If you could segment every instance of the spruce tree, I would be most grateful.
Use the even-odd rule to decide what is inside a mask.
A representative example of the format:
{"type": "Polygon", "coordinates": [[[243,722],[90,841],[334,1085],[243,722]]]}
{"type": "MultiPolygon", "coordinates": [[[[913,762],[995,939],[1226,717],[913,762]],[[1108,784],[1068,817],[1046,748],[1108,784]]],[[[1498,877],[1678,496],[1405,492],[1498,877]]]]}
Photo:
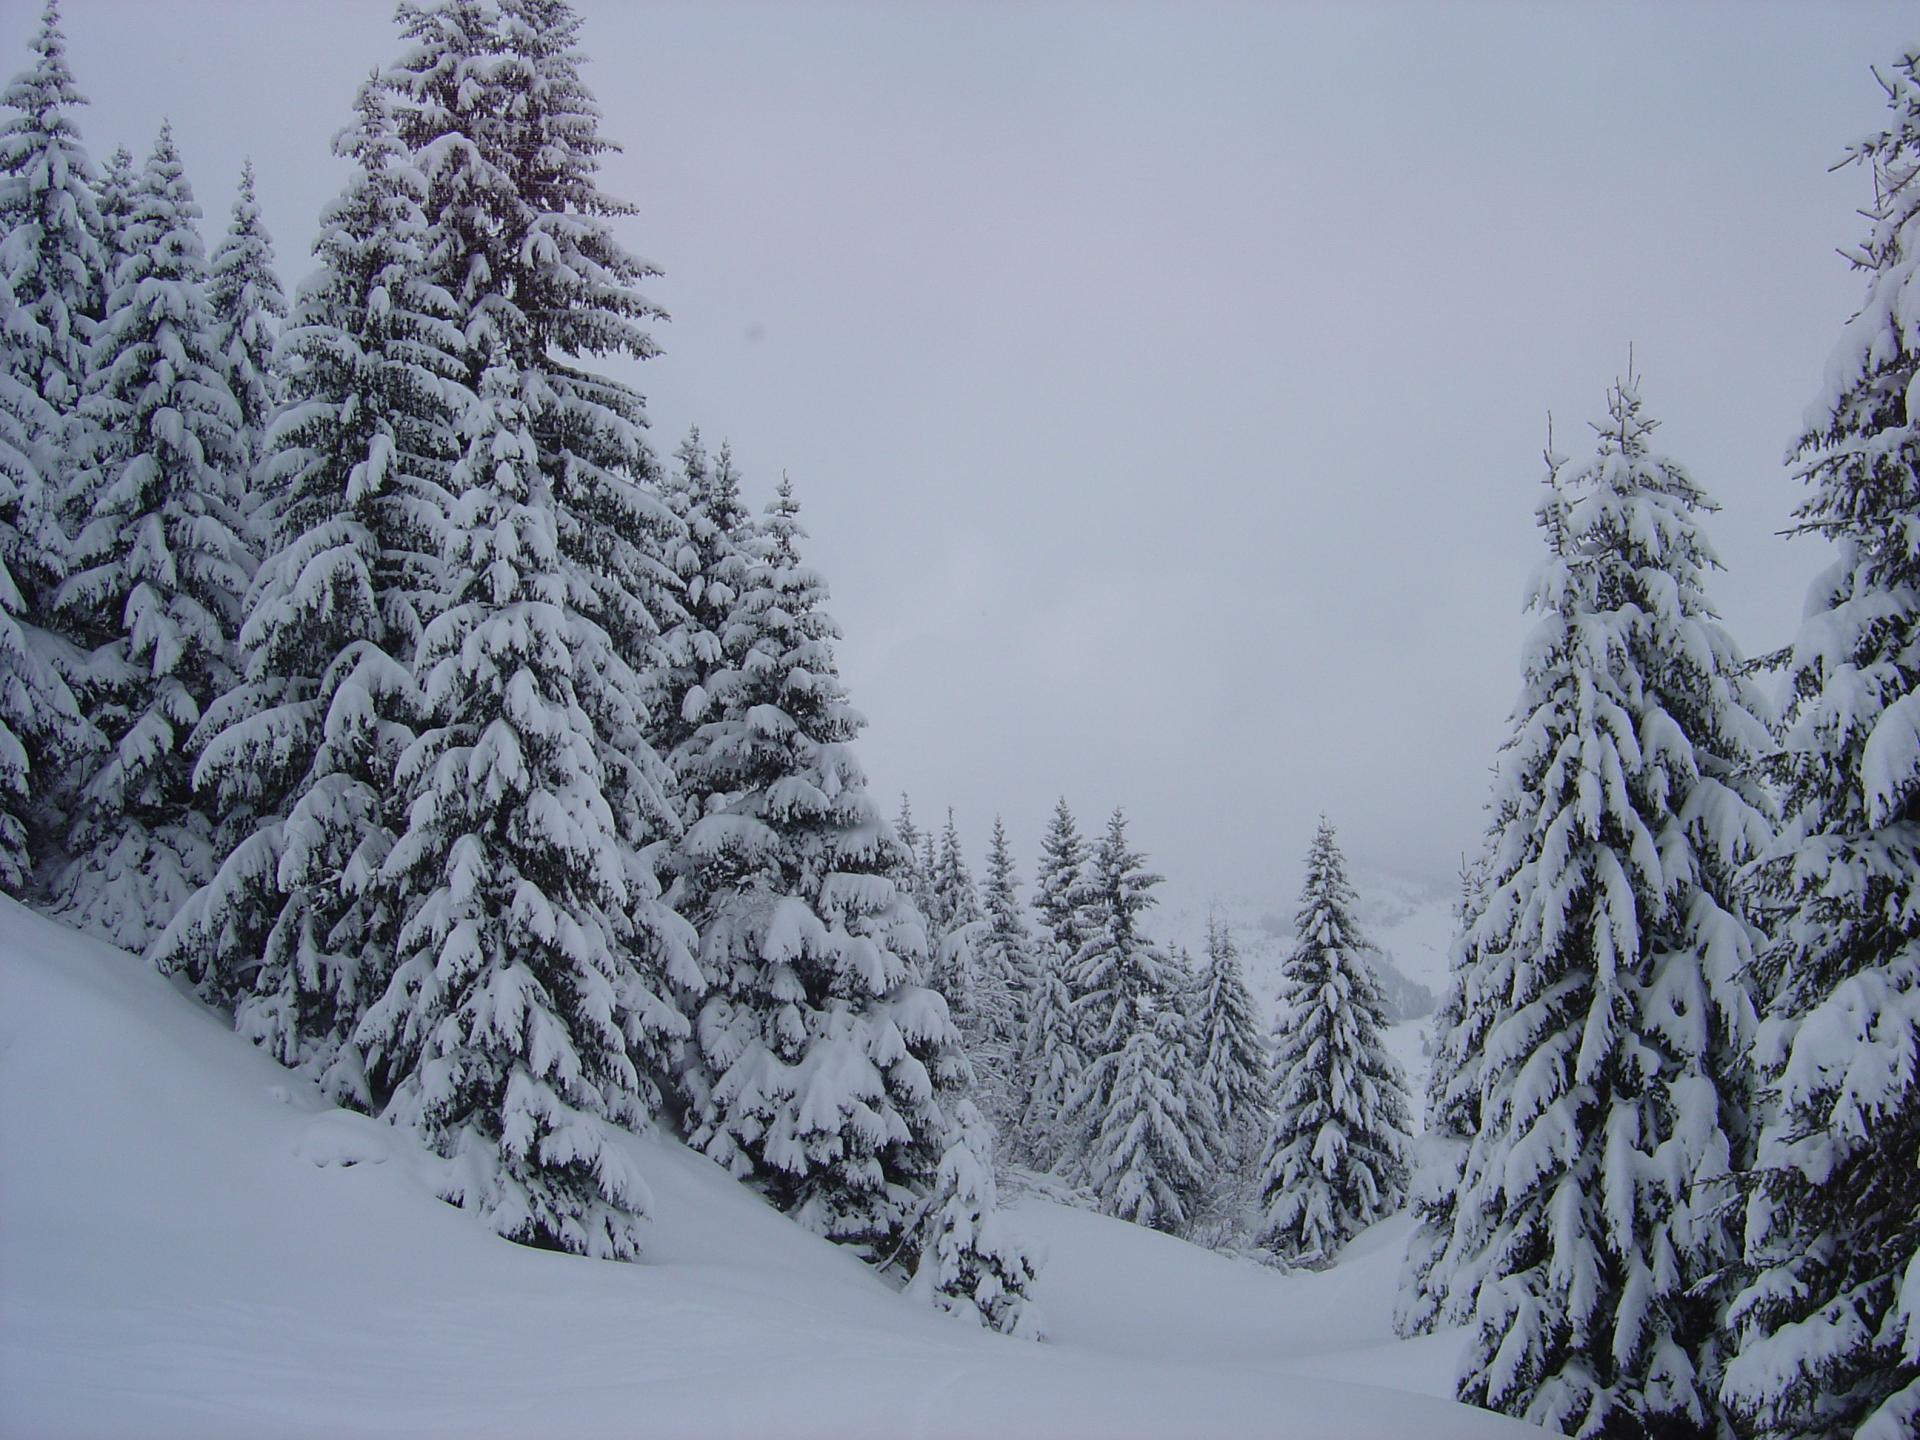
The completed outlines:
{"type": "Polygon", "coordinates": [[[108,746],[76,772],[69,808],[68,862],[57,882],[56,904],[74,923],[114,943],[139,951],[166,926],[184,899],[212,875],[214,823],[191,791],[192,735],[211,702],[230,687],[241,599],[254,559],[244,542],[234,432],[237,414],[214,351],[199,214],[169,129],[164,128],[140,181],[122,260],[93,346],[81,414],[93,438],[77,484],[82,524],[57,602],[70,628],[92,652],[78,695],[108,746]]]}
{"type": "Polygon", "coordinates": [[[1408,1181],[1408,1113],[1404,1076],[1384,1047],[1384,1004],[1368,957],[1377,952],[1359,929],[1354,913],[1357,900],[1331,825],[1323,816],[1310,849],[1296,926],[1299,938],[1281,970],[1279,1012],[1274,1023],[1272,1127],[1262,1165],[1262,1242],[1285,1260],[1311,1266],[1328,1265],[1357,1232],[1400,1208],[1408,1181]]]}
{"type": "Polygon", "coordinates": [[[1014,1134],[1024,1097],[1019,1056],[1039,979],[1033,940],[1028,932],[1018,895],[1018,881],[1003,822],[996,816],[991,834],[985,883],[982,892],[985,922],[974,952],[980,981],[979,1032],[972,1055],[980,1100],[1003,1135],[1014,1134]]]}
{"type": "Polygon", "coordinates": [[[1480,1127],[1480,1060],[1492,1014],[1491,998],[1480,993],[1481,974],[1470,938],[1484,904],[1486,853],[1462,868],[1454,934],[1450,945],[1448,988],[1431,1024],[1431,1063],[1425,1095],[1425,1126],[1408,1199],[1416,1223],[1405,1256],[1395,1310],[1395,1331],[1403,1337],[1427,1333],[1442,1325],[1464,1325],[1472,1316],[1477,1293],[1475,1278],[1461,1267],[1460,1254],[1483,1254],[1486,1242],[1485,1225],[1498,1216],[1482,1214],[1474,1231],[1456,1234],[1458,1195],[1468,1148],[1480,1127]]]}
{"type": "Polygon", "coordinates": [[[208,711],[196,780],[225,816],[247,819],[214,879],[190,899],[154,951],[163,968],[186,971],[210,1001],[235,1008],[237,1027],[285,1063],[309,1071],[336,1098],[368,1108],[382,1101],[396,1077],[364,1075],[353,1029],[390,972],[402,901],[381,870],[406,817],[395,770],[424,716],[413,657],[448,588],[442,560],[464,369],[448,296],[422,279],[421,187],[397,140],[383,91],[368,83],[357,96],[357,121],[335,137],[334,151],[353,168],[341,195],[323,211],[314,275],[300,287],[282,345],[290,381],[287,405],[265,437],[263,527],[269,546],[249,602],[240,681],[208,711]]]}
{"type": "Polygon", "coordinates": [[[399,930],[399,969],[361,1027],[377,1064],[396,1051],[408,1076],[388,1110],[415,1123],[453,1165],[442,1183],[447,1199],[480,1212],[504,1237],[581,1254],[629,1259],[638,1251],[648,1196],[611,1127],[645,1128],[660,1102],[651,1077],[687,1026],[659,992],[679,938],[670,925],[637,934],[629,835],[609,794],[625,758],[605,739],[635,686],[607,632],[573,603],[582,589],[560,544],[558,509],[540,467],[517,366],[496,339],[493,363],[461,421],[468,448],[455,469],[443,561],[454,582],[452,604],[425,627],[419,656],[428,723],[399,761],[397,780],[412,806],[383,870],[420,898],[399,930]]]}
{"type": "Polygon", "coordinates": [[[0,331],[0,376],[4,376],[5,474],[0,500],[0,606],[7,626],[0,668],[0,886],[10,893],[25,894],[50,844],[58,779],[100,743],[98,734],[83,718],[68,681],[80,663],[53,602],[68,565],[70,545],[63,514],[88,437],[77,408],[87,375],[90,339],[105,297],[106,272],[91,167],[70,111],[85,103],[67,65],[56,0],[49,0],[33,42],[34,63],[0,90],[0,300],[7,310],[0,331]]]}
{"type": "Polygon", "coordinates": [[[1187,1048],[1186,1022],[1179,1000],[1180,977],[1170,956],[1140,930],[1141,915],[1156,902],[1150,891],[1161,879],[1143,868],[1144,857],[1127,845],[1124,814],[1116,810],[1075,895],[1085,941],[1074,958],[1073,1028],[1085,1047],[1085,1063],[1066,1105],[1065,1124],[1079,1142],[1081,1171],[1106,1213],[1160,1230],[1179,1231],[1185,1224],[1218,1150],[1218,1136],[1209,1134],[1210,1115],[1187,1048]]]}
{"type": "Polygon", "coordinates": [[[1769,743],[1759,698],[1704,592],[1714,561],[1697,520],[1712,504],[1678,464],[1654,451],[1632,377],[1614,387],[1594,458],[1573,468],[1552,455],[1541,517],[1551,552],[1536,576],[1531,606],[1541,617],[1526,646],[1525,681],[1496,781],[1495,824],[1484,905],[1466,941],[1488,1014],[1474,1136],[1458,1194],[1454,1233],[1478,1242],[1448,1283],[1476,1291],[1474,1328],[1461,1373],[1460,1397],[1575,1435],[1706,1434],[1716,1429],[1716,1319],[1726,1267],[1735,1257],[1731,1173],[1741,1163],[1748,1123],[1741,1071],[1752,1018],[1745,978],[1756,942],[1735,878],[1769,836],[1768,803],[1752,768],[1769,743]]]}
{"type": "Polygon", "coordinates": [[[415,901],[398,937],[398,968],[358,1028],[370,1062],[403,1079],[388,1110],[415,1120],[442,1152],[462,1159],[448,1197],[481,1209],[504,1235],[596,1254],[633,1254],[645,1190],[622,1166],[607,1124],[645,1125],[689,1027],[668,992],[701,988],[684,925],[662,898],[657,874],[678,824],[667,768],[649,743],[648,672],[662,657],[661,626],[679,618],[671,558],[680,528],[654,488],[639,393],[586,367],[589,359],[654,353],[643,323],[659,313],[634,287],[654,271],[622,247],[610,225],[632,207],[601,194],[593,177],[608,143],[580,75],[579,20],[562,0],[442,0],[399,7],[409,49],[385,77],[399,134],[423,180],[425,277],[449,296],[469,392],[442,556],[448,603],[425,628],[416,662],[427,719],[395,774],[408,819],[382,874],[415,901]],[[471,1023],[498,1004],[501,1025],[471,1023]]]}
{"type": "Polygon", "coordinates": [[[1198,977],[1195,1013],[1199,1080],[1210,1096],[1227,1148],[1224,1157],[1235,1170],[1252,1160],[1265,1139],[1271,1114],[1269,1057],[1230,931],[1210,912],[1206,932],[1206,966],[1198,977]]]}
{"type": "Polygon", "coordinates": [[[899,888],[903,852],[871,797],[851,746],[864,722],[850,707],[838,675],[825,583],[800,557],[797,506],[784,479],[753,546],[753,562],[728,627],[740,639],[736,660],[711,678],[708,719],[694,740],[685,774],[710,800],[683,840],[682,909],[700,933],[700,960],[713,985],[695,1020],[695,1040],[683,1078],[691,1142],[815,1232],[877,1254],[906,1242],[916,1202],[933,1188],[947,1128],[945,1105],[965,1082],[966,1068],[945,1003],[922,983],[927,938],[921,916],[899,888]]]}
{"type": "Polygon", "coordinates": [[[128,253],[128,237],[140,182],[134,154],[126,145],[118,145],[110,154],[101,171],[96,187],[97,214],[99,218],[98,241],[102,258],[102,285],[100,301],[103,312],[114,274],[128,253]]]}
{"type": "MultiPolygon", "coordinates": [[[[257,471],[264,454],[266,430],[281,402],[281,376],[273,361],[277,335],[288,314],[285,293],[275,270],[272,243],[260,219],[253,164],[250,160],[244,164],[228,230],[212,254],[207,295],[214,322],[214,343],[227,383],[240,413],[236,441],[246,482],[249,517],[264,492],[257,471]]],[[[254,540],[264,548],[266,536],[254,535],[254,540]]]]}
{"type": "Polygon", "coordinates": [[[1873,172],[1872,233],[1851,259],[1867,276],[1867,300],[1848,322],[1798,448],[1799,473],[1810,489],[1796,513],[1798,533],[1825,536],[1838,552],[1812,589],[1804,623],[1788,657],[1789,703],[1777,771],[1786,817],[1779,843],[1758,870],[1758,896],[1774,932],[1756,967],[1767,1012],[1755,1053],[1767,1092],[1745,1239],[1750,1277],[1730,1312],[1740,1346],[1724,1390],[1746,1433],[1774,1440],[1894,1440],[1920,1431],[1920,1067],[1920,907],[1914,898],[1920,869],[1920,599],[1920,445],[1910,400],[1920,361],[1912,278],[1920,247],[1920,50],[1910,51],[1880,78],[1893,114],[1885,130],[1853,148],[1849,158],[1873,172]]]}
{"type": "Polygon", "coordinates": [[[985,995],[977,952],[985,927],[978,892],[964,856],[953,811],[950,807],[928,883],[931,897],[929,941],[934,955],[928,982],[944,996],[970,1056],[975,1053],[983,1036],[983,1008],[990,1007],[993,1001],[985,995]]]}
{"type": "Polygon", "coordinates": [[[690,824],[704,808],[704,796],[688,788],[681,775],[686,747],[706,717],[709,677],[729,662],[728,622],[744,582],[752,520],[740,496],[740,478],[725,444],[716,459],[709,457],[696,426],[676,449],[677,469],[668,471],[661,491],[685,536],[674,553],[673,567],[680,583],[682,617],[666,631],[650,699],[652,743],[680,778],[683,819],[690,824]]]}
{"type": "Polygon", "coordinates": [[[1041,1338],[1042,1316],[1028,1293],[1037,1275],[1037,1265],[1006,1227],[997,1209],[992,1130],[971,1100],[958,1100],[923,1225],[918,1260],[908,1291],[948,1312],[967,1318],[986,1328],[1020,1338],[1041,1338]]]}

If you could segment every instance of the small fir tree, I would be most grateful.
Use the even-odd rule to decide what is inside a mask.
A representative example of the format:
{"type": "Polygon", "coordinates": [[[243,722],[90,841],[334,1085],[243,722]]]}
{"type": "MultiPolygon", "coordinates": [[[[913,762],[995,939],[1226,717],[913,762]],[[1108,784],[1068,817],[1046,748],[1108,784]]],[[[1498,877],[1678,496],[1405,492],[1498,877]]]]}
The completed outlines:
{"type": "Polygon", "coordinates": [[[1479,1063],[1494,1008],[1480,991],[1481,974],[1470,938],[1484,903],[1487,857],[1484,853],[1462,869],[1454,935],[1449,950],[1449,978],[1446,994],[1432,1021],[1432,1057],[1425,1097],[1425,1126],[1408,1198],[1416,1226],[1409,1238],[1395,1308],[1395,1332],[1404,1337],[1428,1333],[1440,1325],[1462,1326],[1471,1319],[1477,1294],[1475,1280],[1462,1268],[1460,1256],[1483,1253],[1486,1242],[1485,1225],[1498,1215],[1481,1215],[1478,1228],[1455,1235],[1458,1194],[1469,1144],[1480,1129],[1479,1063]]]}
{"type": "Polygon", "coordinates": [[[908,1292],[989,1329],[1020,1338],[1040,1339],[1044,1322],[1029,1293],[1037,1275],[1037,1265],[1008,1229],[997,1208],[992,1131],[972,1101],[958,1099],[925,1219],[918,1261],[908,1292]]]}
{"type": "Polygon", "coordinates": [[[1271,1115],[1269,1057],[1230,931],[1210,912],[1206,932],[1206,966],[1198,977],[1195,1011],[1200,1082],[1210,1096],[1227,1144],[1225,1157],[1236,1172],[1252,1160],[1267,1134],[1271,1115]]]}
{"type": "Polygon", "coordinates": [[[1384,1047],[1384,1003],[1368,957],[1376,953],[1353,917],[1357,900],[1331,826],[1323,816],[1309,853],[1306,879],[1296,920],[1299,938],[1283,967],[1273,1046],[1273,1124],[1262,1167],[1262,1242],[1284,1260],[1310,1266],[1328,1265],[1355,1233],[1399,1209],[1407,1187],[1409,1118],[1403,1075],[1384,1047]]]}
{"type": "Polygon", "coordinates": [[[1920,362],[1912,282],[1920,241],[1920,50],[1911,50],[1880,78],[1892,115],[1885,129],[1849,152],[1875,179],[1871,236],[1850,258],[1867,275],[1867,300],[1848,322],[1798,450],[1799,471],[1810,492],[1797,511],[1798,532],[1828,537],[1839,553],[1816,583],[1787,664],[1789,703],[1777,773],[1787,816],[1778,844],[1757,871],[1759,899],[1775,930],[1757,965],[1767,1013],[1755,1054],[1767,1093],[1744,1243],[1751,1273],[1730,1312],[1740,1348],[1724,1386],[1744,1433],[1772,1440],[1893,1440],[1920,1432],[1920,1072],[1920,910],[1920,570],[1912,537],[1920,533],[1920,434],[1914,426],[1913,389],[1920,362]]]}

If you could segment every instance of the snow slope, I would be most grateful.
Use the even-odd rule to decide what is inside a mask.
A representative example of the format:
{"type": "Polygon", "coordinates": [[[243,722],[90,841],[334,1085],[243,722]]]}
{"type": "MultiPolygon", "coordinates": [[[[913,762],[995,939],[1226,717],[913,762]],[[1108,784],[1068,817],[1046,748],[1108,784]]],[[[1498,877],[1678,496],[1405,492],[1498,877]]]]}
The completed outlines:
{"type": "Polygon", "coordinates": [[[703,1159],[664,1139],[633,1140],[657,1202],[647,1264],[601,1263],[513,1247],[431,1196],[434,1160],[398,1133],[325,1103],[140,962],[0,899],[0,1435],[29,1437],[418,1436],[1016,1436],[1535,1437],[1541,1432],[1445,1401],[1456,1341],[1391,1342],[1386,1321],[1402,1225],[1380,1226],[1329,1274],[1288,1277],[1115,1222],[1029,1199],[1019,1223],[1052,1253],[1040,1290],[1053,1338],[1041,1346],[994,1337],[904,1300],[853,1259],[799,1231],[703,1159]]]}

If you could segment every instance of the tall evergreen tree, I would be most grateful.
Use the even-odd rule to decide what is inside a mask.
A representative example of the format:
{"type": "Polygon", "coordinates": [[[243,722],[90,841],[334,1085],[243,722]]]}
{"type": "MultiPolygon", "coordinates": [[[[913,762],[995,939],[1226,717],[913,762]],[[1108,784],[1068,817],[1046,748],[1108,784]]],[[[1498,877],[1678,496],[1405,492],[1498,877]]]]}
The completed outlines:
{"type": "Polygon", "coordinates": [[[1535,581],[1523,690],[1498,773],[1485,905],[1467,940],[1491,1013],[1483,1047],[1479,1128],[1468,1153],[1455,1216],[1456,1235],[1487,1237],[1449,1284],[1476,1290],[1476,1324],[1462,1371],[1461,1398],[1581,1436],[1712,1433],[1717,1291],[1734,1250],[1730,1174],[1741,1162],[1748,1123],[1740,1074],[1752,1019],[1745,979],[1757,935],[1745,914],[1735,876],[1769,837],[1768,801],[1752,770],[1769,743],[1761,701],[1704,592],[1714,561],[1696,518],[1712,504],[1676,463],[1655,452],[1632,378],[1612,390],[1595,457],[1574,468],[1552,457],[1541,517],[1551,550],[1535,581]]]}
{"type": "Polygon", "coordinates": [[[357,121],[335,137],[334,151],[353,167],[343,192],[323,213],[314,275],[300,287],[282,345],[290,385],[287,405],[266,435],[265,504],[255,512],[269,541],[240,638],[245,658],[239,683],[208,710],[196,780],[227,816],[247,819],[213,881],[190,898],[154,952],[162,967],[187,971],[210,1001],[234,1007],[239,1028],[285,1063],[311,1071],[336,1098],[367,1107],[381,1102],[396,1077],[364,1075],[353,1029],[391,971],[402,901],[381,870],[406,817],[395,773],[424,716],[413,657],[449,586],[442,561],[464,369],[448,296],[422,278],[421,186],[396,137],[383,91],[368,83],[357,97],[357,121]]]}
{"type": "Polygon", "coordinates": [[[68,681],[78,664],[53,601],[68,566],[69,542],[62,512],[87,435],[77,408],[87,375],[89,342],[105,295],[106,272],[91,167],[70,111],[85,103],[67,65],[56,0],[49,0],[31,47],[36,60],[0,92],[0,302],[7,308],[0,330],[0,375],[6,378],[4,491],[0,491],[0,606],[8,624],[0,670],[0,889],[25,893],[55,821],[49,803],[59,777],[100,741],[83,718],[68,681]]]}
{"type": "Polygon", "coordinates": [[[1359,1230],[1396,1211],[1404,1198],[1408,1177],[1408,1114],[1404,1076],[1384,1047],[1384,1003],[1368,957],[1377,952],[1359,929],[1354,913],[1357,900],[1331,825],[1323,816],[1311,847],[1296,925],[1299,938],[1282,969],[1279,1012],[1274,1024],[1272,1129],[1262,1166],[1263,1243],[1288,1261],[1326,1266],[1359,1230]]]}
{"type": "Polygon", "coordinates": [[[1724,1390],[1750,1435],[1816,1440],[1894,1440],[1920,1431],[1920,1064],[1920,723],[1920,442],[1910,398],[1920,361],[1913,282],[1920,241],[1920,50],[1909,51],[1881,78],[1892,114],[1885,130],[1853,148],[1850,158],[1873,172],[1872,232],[1851,259],[1868,276],[1867,300],[1847,324],[1797,456],[1809,493],[1797,511],[1798,532],[1828,537],[1839,553],[1815,585],[1788,666],[1790,700],[1778,773],[1787,815],[1778,846],[1758,869],[1760,897],[1775,932],[1757,967],[1768,1009],[1755,1054],[1768,1091],[1745,1241],[1752,1276],[1731,1311],[1740,1344],[1724,1390]]]}
{"type": "Polygon", "coordinates": [[[1206,965],[1198,978],[1195,1012],[1199,1081],[1211,1097],[1227,1147],[1225,1157],[1236,1170],[1251,1159],[1265,1139],[1271,1115],[1269,1057],[1230,931],[1210,912],[1206,932],[1206,965]]]}
{"type": "Polygon", "coordinates": [[[358,1027],[370,1061],[401,1080],[388,1110],[416,1121],[441,1152],[461,1159],[448,1197],[481,1209],[504,1235],[596,1254],[633,1254],[645,1189],[623,1169],[606,1126],[644,1124],[687,1027],[668,990],[700,988],[684,925],[662,899],[657,870],[678,824],[665,765],[649,744],[646,673],[660,657],[661,624],[677,618],[670,553],[679,527],[654,488],[640,395],[585,367],[595,357],[654,353],[643,323],[658,311],[633,287],[654,272],[620,245],[610,224],[632,208],[601,194],[593,177],[607,143],[580,75],[577,16],[560,0],[441,0],[399,7],[408,50],[385,77],[399,134],[423,180],[425,277],[448,295],[470,393],[441,559],[451,593],[423,634],[417,661],[427,719],[396,770],[408,818],[382,873],[415,901],[399,934],[397,969],[358,1027]]]}
{"type": "Polygon", "coordinates": [[[1087,849],[1064,797],[1059,798],[1043,838],[1032,903],[1040,924],[1036,938],[1035,987],[1027,1009],[1018,1058],[1018,1150],[1027,1162],[1043,1169],[1056,1169],[1073,1158],[1073,1144],[1064,1116],[1086,1061],[1074,1025],[1071,973],[1080,942],[1079,917],[1072,897],[1083,878],[1087,849]]]}
{"type": "Polygon", "coordinates": [[[922,918],[898,888],[902,849],[877,810],[851,748],[863,721],[849,706],[837,671],[825,584],[799,557],[800,527],[790,485],[784,482],[763,523],[753,565],[728,627],[741,638],[737,661],[711,678],[710,718],[700,729],[685,773],[711,800],[684,839],[683,911],[700,932],[700,958],[713,986],[695,1021],[696,1042],[684,1076],[691,1143],[760,1189],[810,1230],[876,1252],[905,1242],[918,1199],[931,1192],[947,1131],[946,1105],[966,1080],[958,1038],[939,995],[921,984],[927,941],[922,918]]]}
{"type": "Polygon", "coordinates": [[[1176,1231],[1184,1226],[1218,1148],[1218,1136],[1207,1133],[1210,1116],[1188,1052],[1175,962],[1140,930],[1141,915],[1156,901],[1150,891],[1161,879],[1143,868],[1144,857],[1127,845],[1124,814],[1116,810],[1076,895],[1085,940],[1074,960],[1074,1029],[1085,1045],[1085,1065],[1067,1102],[1065,1122],[1080,1141],[1083,1173],[1107,1213],[1153,1228],[1176,1231]]]}
{"type": "Polygon", "coordinates": [[[627,707],[636,684],[606,631],[574,603],[584,590],[560,545],[558,508],[540,467],[518,368],[497,339],[494,364],[461,422],[468,447],[451,480],[455,497],[442,558],[454,582],[453,603],[427,625],[419,652],[428,722],[398,763],[400,791],[413,797],[407,824],[383,867],[420,901],[399,930],[400,967],[363,1026],[376,1062],[397,1051],[408,1075],[389,1109],[415,1122],[454,1165],[444,1183],[447,1198],[481,1212],[505,1237],[583,1254],[627,1258],[637,1253],[648,1196],[610,1127],[644,1128],[659,1106],[654,1080],[687,1024],[662,996],[666,978],[691,979],[682,926],[669,915],[638,923],[654,896],[635,893],[631,822],[619,805],[625,758],[607,738],[633,722],[627,707]]]}
{"type": "Polygon", "coordinates": [[[123,947],[140,950],[163,929],[186,896],[210,877],[214,860],[212,821],[191,792],[192,736],[208,705],[231,685],[240,603],[254,560],[243,540],[234,434],[237,412],[214,353],[199,214],[169,129],[163,129],[142,179],[106,313],[90,351],[91,369],[80,412],[93,438],[78,484],[83,522],[57,603],[92,654],[77,689],[109,747],[75,776],[67,841],[70,860],[58,883],[57,904],[75,923],[123,947]]]}
{"type": "MultiPolygon", "coordinates": [[[[275,271],[271,239],[260,219],[253,164],[250,160],[244,164],[228,230],[212,254],[207,295],[214,322],[214,343],[227,383],[240,413],[236,441],[247,486],[247,506],[250,517],[262,493],[256,471],[264,455],[267,428],[279,406],[282,385],[274,359],[275,341],[288,313],[285,292],[275,271]]],[[[265,536],[253,537],[264,548],[265,536]]]]}

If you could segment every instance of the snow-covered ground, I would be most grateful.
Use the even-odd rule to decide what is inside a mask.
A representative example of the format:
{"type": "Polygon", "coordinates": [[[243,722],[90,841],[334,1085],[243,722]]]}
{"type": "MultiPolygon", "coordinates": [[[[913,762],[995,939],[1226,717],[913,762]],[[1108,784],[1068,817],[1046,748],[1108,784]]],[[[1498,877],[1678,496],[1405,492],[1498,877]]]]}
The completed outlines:
{"type": "Polygon", "coordinates": [[[989,1335],[908,1302],[849,1256],[802,1233],[698,1156],[663,1138],[632,1141],[654,1189],[656,1218],[646,1264],[598,1263],[512,1246],[431,1196],[432,1159],[395,1131],[325,1104],[139,961],[0,900],[0,1434],[20,1437],[535,1436],[1008,1436],[1535,1437],[1541,1432],[1445,1400],[1457,1337],[1393,1342],[1387,1319],[1405,1221],[1365,1234],[1333,1272],[1290,1276],[1034,1198],[1019,1206],[1019,1225],[1051,1255],[1040,1289],[1052,1338],[1039,1345],[989,1335]]]}

